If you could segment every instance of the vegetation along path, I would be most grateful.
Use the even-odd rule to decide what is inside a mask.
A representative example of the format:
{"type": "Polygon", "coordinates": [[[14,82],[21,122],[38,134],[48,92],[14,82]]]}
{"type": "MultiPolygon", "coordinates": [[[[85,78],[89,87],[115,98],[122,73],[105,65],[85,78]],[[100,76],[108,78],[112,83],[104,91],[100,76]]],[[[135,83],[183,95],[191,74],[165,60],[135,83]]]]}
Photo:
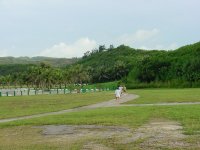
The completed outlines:
{"type": "Polygon", "coordinates": [[[117,100],[113,99],[109,101],[99,103],[86,106],[70,109],[58,111],[56,112],[52,112],[40,114],[27,116],[21,117],[12,118],[6,119],[1,119],[0,122],[1,123],[14,121],[19,120],[34,118],[46,116],[51,115],[56,115],[65,113],[70,112],[74,112],[84,110],[93,109],[103,107],[111,107],[128,106],[152,106],[173,105],[185,105],[196,104],[200,104],[200,102],[193,102],[175,103],[165,103],[147,104],[121,104],[127,102],[131,100],[133,100],[139,97],[138,95],[130,94],[123,94],[123,96],[119,99],[121,100],[115,101],[117,100]]]}

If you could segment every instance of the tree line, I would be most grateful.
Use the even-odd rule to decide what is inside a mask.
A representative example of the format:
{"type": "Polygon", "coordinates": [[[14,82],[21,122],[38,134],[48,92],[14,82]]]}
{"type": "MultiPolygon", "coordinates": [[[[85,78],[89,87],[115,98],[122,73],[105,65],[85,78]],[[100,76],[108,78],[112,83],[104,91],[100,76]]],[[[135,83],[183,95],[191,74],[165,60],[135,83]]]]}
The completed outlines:
{"type": "Polygon", "coordinates": [[[115,48],[111,44],[108,49],[104,45],[100,45],[98,49],[95,49],[91,51],[87,51],[81,59],[75,63],[71,65],[66,65],[66,67],[53,67],[47,64],[43,63],[39,65],[30,65],[25,69],[18,72],[16,70],[9,74],[5,74],[0,77],[0,84],[3,86],[8,86],[12,85],[17,86],[27,85],[27,87],[42,88],[48,88],[66,86],[64,87],[74,84],[92,83],[96,83],[114,81],[118,81],[120,80],[125,83],[131,88],[144,87],[194,87],[192,86],[200,87],[200,42],[194,44],[185,46],[173,51],[155,50],[148,50],[134,49],[124,45],[119,46],[115,48]]]}
{"type": "Polygon", "coordinates": [[[28,88],[43,89],[48,89],[57,87],[61,88],[63,86],[67,87],[68,85],[76,83],[79,84],[84,83],[88,83],[90,79],[87,69],[83,68],[83,66],[78,64],[72,67],[66,68],[65,69],[61,68],[56,68],[44,63],[42,63],[39,65],[30,66],[26,71],[22,72],[18,72],[0,77],[0,83],[4,89],[4,87],[9,88],[10,86],[19,87],[23,87],[25,84],[28,88]]]}

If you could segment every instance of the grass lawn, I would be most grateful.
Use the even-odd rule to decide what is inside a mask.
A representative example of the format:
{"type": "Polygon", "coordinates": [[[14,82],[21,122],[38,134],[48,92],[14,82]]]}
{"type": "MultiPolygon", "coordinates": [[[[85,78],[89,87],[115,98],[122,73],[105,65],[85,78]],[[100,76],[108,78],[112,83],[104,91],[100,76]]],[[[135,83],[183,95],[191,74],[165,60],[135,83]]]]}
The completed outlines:
{"type": "Polygon", "coordinates": [[[144,104],[155,103],[172,102],[200,102],[200,88],[193,88],[189,89],[146,89],[130,90],[127,92],[135,94],[140,96],[139,98],[133,101],[130,101],[126,103],[129,104],[144,104]]]}
{"type": "MultiPolygon", "coordinates": [[[[124,107],[119,107],[101,108],[90,110],[86,110],[78,112],[74,112],[57,115],[54,115],[31,119],[15,121],[6,123],[0,123],[0,149],[11,149],[24,150],[28,149],[32,150],[37,149],[51,149],[49,150],[62,149],[79,150],[86,142],[95,140],[99,143],[102,143],[117,150],[139,149],[138,145],[143,141],[138,140],[136,143],[126,144],[121,144],[116,142],[114,138],[98,140],[93,137],[93,139],[86,138],[79,141],[74,142],[70,142],[70,139],[61,140],[65,137],[60,135],[61,138],[57,139],[50,136],[45,137],[41,135],[41,129],[33,128],[33,126],[50,125],[101,125],[109,126],[111,125],[118,126],[129,127],[135,130],[143,125],[148,123],[153,120],[168,120],[178,122],[183,128],[184,134],[189,136],[184,140],[192,145],[200,145],[200,105],[177,105],[175,106],[142,106],[138,107],[134,106],[124,107]]],[[[146,89],[144,90],[130,90],[129,93],[133,93],[141,96],[136,100],[130,102],[132,103],[149,103],[172,102],[191,102],[200,101],[200,89],[146,89]]],[[[108,92],[104,93],[99,93],[80,95],[71,95],[74,96],[81,97],[82,101],[84,96],[88,99],[91,95],[90,104],[95,95],[96,97],[95,103],[97,100],[101,101],[106,98],[111,99],[113,98],[113,93],[108,92]]],[[[185,149],[199,149],[199,147],[189,147],[185,149]]],[[[64,95],[56,95],[59,96],[66,96],[64,95]]],[[[43,99],[47,98],[45,95],[43,99]]],[[[54,101],[58,102],[58,99],[54,101]]],[[[182,149],[181,147],[176,149],[182,149]]],[[[55,96],[52,100],[56,98],[55,96]]],[[[68,106],[66,103],[66,107],[68,106]]],[[[78,97],[77,102],[78,104],[78,97]]]]}
{"type": "Polygon", "coordinates": [[[127,107],[105,108],[101,108],[93,110],[89,110],[85,111],[68,113],[60,115],[55,115],[37,118],[24,120],[15,121],[7,123],[1,123],[0,128],[11,126],[32,125],[39,125],[60,124],[84,124],[107,125],[120,125],[129,126],[133,128],[137,128],[143,124],[148,122],[152,119],[162,119],[162,118],[170,120],[174,120],[180,122],[183,126],[186,134],[195,134],[199,133],[200,129],[200,105],[191,105],[185,106],[159,106],[131,107],[127,107]]]}
{"type": "MultiPolygon", "coordinates": [[[[45,143],[40,143],[40,145],[31,142],[32,138],[38,139],[41,131],[38,129],[30,128],[33,126],[63,124],[71,124],[80,125],[84,124],[99,125],[110,125],[130,127],[133,129],[136,129],[142,125],[152,120],[171,120],[179,122],[183,126],[184,134],[193,135],[197,138],[192,137],[187,139],[191,144],[199,142],[200,132],[200,105],[190,105],[188,106],[157,106],[135,107],[128,107],[106,108],[99,108],[99,109],[76,112],[66,114],[50,116],[32,119],[16,121],[8,123],[4,123],[0,124],[0,140],[0,144],[4,145],[3,142],[5,142],[5,134],[11,134],[16,133],[17,135],[13,137],[20,139],[24,139],[23,137],[28,137],[21,143],[25,144],[20,145],[19,141],[12,139],[19,144],[19,149],[23,149],[23,146],[27,145],[24,149],[34,149],[34,145],[40,149],[57,149],[65,147],[70,145],[65,142],[57,144],[49,142],[50,138],[48,141],[42,141],[45,143]]],[[[109,144],[116,149],[124,149],[132,147],[134,145],[124,145],[116,144],[113,140],[115,139],[110,139],[109,144]]],[[[82,143],[80,141],[76,143],[71,143],[71,147],[70,149],[76,149],[78,150],[82,143]]],[[[84,139],[89,141],[92,139],[84,139]]],[[[103,143],[109,142],[105,140],[103,143]]],[[[7,145],[3,148],[7,149],[7,145]]]]}
{"type": "Polygon", "coordinates": [[[0,119],[6,118],[10,118],[19,116],[23,116],[42,113],[49,112],[57,111],[66,109],[78,107],[91,104],[100,102],[112,99],[114,98],[114,96],[113,92],[98,92],[94,93],[75,94],[57,95],[43,95],[29,96],[25,96],[19,97],[21,96],[15,97],[0,97],[0,119]]]}

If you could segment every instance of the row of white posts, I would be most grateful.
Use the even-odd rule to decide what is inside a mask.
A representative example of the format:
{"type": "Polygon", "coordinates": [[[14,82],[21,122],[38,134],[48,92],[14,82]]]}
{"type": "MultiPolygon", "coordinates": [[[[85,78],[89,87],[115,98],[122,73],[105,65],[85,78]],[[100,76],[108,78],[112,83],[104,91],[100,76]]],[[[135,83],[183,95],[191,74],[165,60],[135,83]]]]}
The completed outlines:
{"type": "Polygon", "coordinates": [[[84,88],[79,90],[75,89],[74,90],[64,89],[58,89],[42,90],[27,89],[23,88],[25,89],[8,89],[0,90],[0,96],[17,96],[34,95],[56,94],[61,94],[78,93],[94,92],[101,91],[106,91],[113,90],[113,88],[106,88],[96,89],[98,88],[90,89],[86,89],[84,88]]]}

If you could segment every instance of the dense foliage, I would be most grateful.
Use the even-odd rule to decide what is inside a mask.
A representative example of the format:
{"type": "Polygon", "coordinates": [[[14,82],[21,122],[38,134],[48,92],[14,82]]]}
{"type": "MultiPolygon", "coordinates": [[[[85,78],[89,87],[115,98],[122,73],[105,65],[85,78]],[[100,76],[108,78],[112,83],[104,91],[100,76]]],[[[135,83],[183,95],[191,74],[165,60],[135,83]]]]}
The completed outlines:
{"type": "Polygon", "coordinates": [[[200,86],[200,43],[196,43],[196,44],[185,46],[178,49],[174,51],[169,51],[165,53],[160,53],[160,55],[155,55],[147,57],[141,60],[137,63],[135,65],[129,74],[128,78],[129,85],[133,84],[142,83],[152,84],[154,86],[178,87],[190,87],[194,86],[195,87],[200,86]]]}
{"type": "Polygon", "coordinates": [[[0,66],[0,71],[1,75],[0,84],[9,86],[12,85],[25,85],[38,88],[50,88],[53,86],[70,85],[68,84],[96,83],[112,81],[118,81],[120,80],[126,83],[128,87],[132,88],[145,87],[200,87],[200,42],[194,44],[185,46],[173,51],[153,50],[150,51],[135,49],[122,45],[116,48],[111,45],[108,49],[103,45],[99,46],[99,48],[85,53],[82,59],[72,65],[68,65],[64,68],[56,68],[46,64],[47,63],[42,63],[39,65],[26,66],[20,65],[16,65],[15,70],[11,73],[8,65],[0,66]]]}
{"type": "Polygon", "coordinates": [[[3,76],[11,74],[18,72],[18,73],[20,72],[24,72],[28,70],[31,66],[35,66],[37,65],[29,64],[1,64],[0,67],[0,75],[3,76]]]}

